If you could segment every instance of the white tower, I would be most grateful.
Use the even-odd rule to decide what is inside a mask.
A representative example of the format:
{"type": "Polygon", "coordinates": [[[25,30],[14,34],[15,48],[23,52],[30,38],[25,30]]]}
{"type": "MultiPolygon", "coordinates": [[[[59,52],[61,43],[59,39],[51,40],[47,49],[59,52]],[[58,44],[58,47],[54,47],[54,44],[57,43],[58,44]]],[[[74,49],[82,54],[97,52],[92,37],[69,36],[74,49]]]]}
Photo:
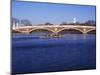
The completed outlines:
{"type": "Polygon", "coordinates": [[[76,18],[73,18],[73,22],[75,25],[76,22],[76,18]]]}
{"type": "Polygon", "coordinates": [[[16,27],[18,28],[19,27],[19,23],[16,23],[16,27]]]}
{"type": "Polygon", "coordinates": [[[13,28],[14,30],[16,28],[16,24],[14,22],[12,26],[13,28]]]}

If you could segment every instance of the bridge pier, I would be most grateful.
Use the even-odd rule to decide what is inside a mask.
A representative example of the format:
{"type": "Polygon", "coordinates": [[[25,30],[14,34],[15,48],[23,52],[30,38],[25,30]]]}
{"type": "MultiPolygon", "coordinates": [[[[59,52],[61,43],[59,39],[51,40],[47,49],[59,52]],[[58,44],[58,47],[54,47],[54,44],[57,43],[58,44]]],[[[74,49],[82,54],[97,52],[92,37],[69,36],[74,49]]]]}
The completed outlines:
{"type": "Polygon", "coordinates": [[[87,32],[82,32],[83,34],[87,34],[87,32]]]}

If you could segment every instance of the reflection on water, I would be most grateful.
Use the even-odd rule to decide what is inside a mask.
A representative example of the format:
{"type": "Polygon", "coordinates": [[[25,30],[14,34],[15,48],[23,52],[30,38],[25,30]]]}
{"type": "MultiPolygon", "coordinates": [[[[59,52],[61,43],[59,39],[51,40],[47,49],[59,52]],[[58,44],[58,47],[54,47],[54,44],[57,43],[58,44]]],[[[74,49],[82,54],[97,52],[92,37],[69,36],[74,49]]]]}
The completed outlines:
{"type": "MultiPolygon", "coordinates": [[[[74,40],[79,39],[81,37],[83,39],[87,39],[87,36],[91,36],[95,36],[95,34],[57,34],[47,33],[41,32],[37,33],[39,32],[35,32],[32,34],[26,34],[14,33],[12,37],[14,38],[12,39],[17,38],[15,39],[19,38],[22,39],[20,38],[24,39],[23,38],[27,39],[25,38],[32,39],[30,38],[34,39],[38,39],[41,38],[39,39],[45,38],[43,39],[48,39],[53,38],[51,39],[58,38],[63,39],[64,38],[69,39],[67,38],[72,38],[74,40]]],[[[92,38],[93,37],[91,37],[91,38],[92,38]]]]}
{"type": "MultiPolygon", "coordinates": [[[[12,41],[12,72],[16,74],[17,73],[27,73],[34,72],[32,73],[38,72],[59,71],[68,70],[91,69],[95,69],[96,67],[96,45],[95,34],[64,34],[63,37],[57,38],[40,38],[40,36],[43,36],[47,34],[43,33],[35,33],[33,34],[13,34],[12,41]]],[[[49,33],[48,35],[50,35],[49,33]]]]}

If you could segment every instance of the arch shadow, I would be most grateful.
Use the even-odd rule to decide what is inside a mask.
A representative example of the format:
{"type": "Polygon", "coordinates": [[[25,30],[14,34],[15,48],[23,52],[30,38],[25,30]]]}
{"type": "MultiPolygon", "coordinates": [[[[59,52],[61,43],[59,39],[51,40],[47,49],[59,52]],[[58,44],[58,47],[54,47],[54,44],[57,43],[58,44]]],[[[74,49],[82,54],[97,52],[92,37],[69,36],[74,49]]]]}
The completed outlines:
{"type": "Polygon", "coordinates": [[[58,34],[82,34],[84,33],[80,30],[75,28],[71,29],[63,29],[58,32],[58,34]]]}
{"type": "Polygon", "coordinates": [[[17,30],[12,30],[12,33],[23,33],[17,30]]]}
{"type": "Polygon", "coordinates": [[[86,33],[88,34],[96,34],[96,30],[91,30],[86,33]]]}
{"type": "Polygon", "coordinates": [[[41,29],[39,28],[37,29],[33,29],[29,31],[30,34],[34,32],[39,32],[50,33],[54,33],[52,30],[48,29],[43,29],[45,28],[41,29]]]}

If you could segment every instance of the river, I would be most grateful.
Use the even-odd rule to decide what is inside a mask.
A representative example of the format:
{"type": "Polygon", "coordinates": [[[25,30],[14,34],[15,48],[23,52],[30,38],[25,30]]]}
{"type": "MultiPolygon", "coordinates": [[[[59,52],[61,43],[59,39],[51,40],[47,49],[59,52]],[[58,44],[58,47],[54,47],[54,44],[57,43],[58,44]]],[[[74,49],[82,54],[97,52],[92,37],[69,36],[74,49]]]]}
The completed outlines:
{"type": "Polygon", "coordinates": [[[96,67],[96,38],[95,34],[67,34],[60,38],[41,38],[37,36],[39,35],[31,34],[13,34],[12,37],[12,73],[16,74],[27,73],[47,72],[58,71],[65,71],[76,70],[80,70],[95,69],[96,67]]]}

